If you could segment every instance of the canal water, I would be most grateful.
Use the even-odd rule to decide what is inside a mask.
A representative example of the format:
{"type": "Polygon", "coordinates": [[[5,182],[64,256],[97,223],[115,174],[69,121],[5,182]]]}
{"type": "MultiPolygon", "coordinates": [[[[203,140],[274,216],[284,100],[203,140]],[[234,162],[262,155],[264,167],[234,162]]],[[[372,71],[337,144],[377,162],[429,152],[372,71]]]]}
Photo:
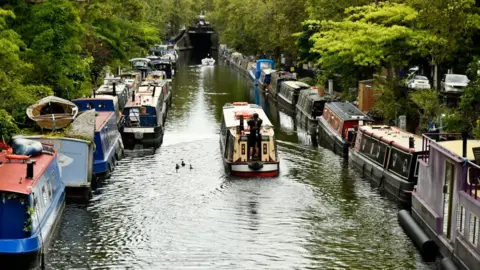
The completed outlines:
{"type": "Polygon", "coordinates": [[[281,168],[280,177],[273,179],[233,179],[225,175],[219,150],[219,131],[222,106],[228,101],[253,101],[257,98],[250,82],[235,70],[227,66],[203,67],[183,61],[175,78],[173,104],[168,117],[163,145],[157,150],[140,146],[126,152],[112,176],[94,195],[93,200],[87,206],[67,205],[64,218],[47,256],[47,269],[436,269],[435,265],[424,262],[417,250],[396,221],[397,206],[383,198],[341,158],[330,151],[314,146],[308,131],[297,124],[295,119],[276,110],[274,104],[269,104],[260,99],[276,128],[281,168]],[[174,164],[180,164],[183,159],[187,165],[176,172],[174,164]]]}

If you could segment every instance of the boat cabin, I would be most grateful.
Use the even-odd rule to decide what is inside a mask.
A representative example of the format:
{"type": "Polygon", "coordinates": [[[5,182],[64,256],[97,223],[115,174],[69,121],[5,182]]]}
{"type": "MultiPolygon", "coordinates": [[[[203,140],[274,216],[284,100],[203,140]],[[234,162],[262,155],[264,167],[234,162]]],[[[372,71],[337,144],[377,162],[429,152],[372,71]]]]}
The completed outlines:
{"type": "Polygon", "coordinates": [[[236,102],[232,104],[226,104],[223,108],[223,112],[221,130],[221,144],[224,151],[224,158],[229,162],[245,162],[249,161],[248,152],[250,145],[248,145],[248,135],[251,133],[247,122],[253,118],[253,114],[257,113],[259,117],[263,121],[262,126],[260,131],[261,137],[260,155],[259,160],[265,162],[277,162],[278,160],[275,142],[273,126],[260,105],[250,104],[246,102],[236,102]]]}
{"type": "Polygon", "coordinates": [[[322,117],[327,124],[336,134],[340,136],[346,141],[350,143],[352,142],[354,131],[355,126],[363,125],[364,122],[371,122],[372,120],[365,114],[352,104],[348,102],[329,102],[324,104],[324,108],[323,112],[322,117]]]}
{"type": "Polygon", "coordinates": [[[119,107],[118,101],[118,97],[116,96],[103,95],[99,95],[94,98],[83,98],[72,100],[73,103],[76,104],[80,112],[82,112],[94,109],[97,112],[114,112],[118,124],[121,119],[121,111],[119,107]]]}
{"type": "Polygon", "coordinates": [[[129,60],[130,64],[131,62],[132,69],[141,73],[141,77],[142,79],[145,78],[148,72],[151,68],[150,69],[150,64],[151,60],[147,58],[134,58],[129,60]]]}
{"type": "MultiPolygon", "coordinates": [[[[302,114],[308,118],[308,120],[315,121],[317,117],[321,116],[326,103],[330,99],[326,96],[320,96],[317,90],[311,88],[306,90],[305,84],[299,93],[298,100],[296,104],[296,109],[302,114]]],[[[284,82],[281,84],[283,85],[286,83],[284,82]]]]}
{"type": "Polygon", "coordinates": [[[166,81],[162,81],[161,85],[143,85],[139,87],[139,91],[133,95],[131,100],[128,102],[123,111],[125,127],[153,127],[162,126],[163,122],[164,98],[164,88],[166,84],[166,81]]]}
{"type": "Polygon", "coordinates": [[[355,150],[357,151],[372,162],[381,167],[388,172],[392,173],[403,180],[412,183],[416,183],[418,175],[418,159],[422,153],[422,137],[402,130],[398,128],[384,125],[365,125],[358,127],[355,137],[355,150]]]}
{"type": "Polygon", "coordinates": [[[117,97],[119,109],[122,110],[127,102],[129,98],[130,94],[130,90],[122,79],[118,77],[114,77],[110,78],[107,78],[104,80],[104,84],[97,89],[94,93],[93,99],[94,97],[95,99],[97,95],[111,95],[117,97]]]}
{"type": "Polygon", "coordinates": [[[117,121],[114,112],[96,112],[95,132],[94,141],[96,145],[94,155],[94,161],[93,172],[96,174],[102,174],[108,172],[115,165],[109,164],[112,162],[112,158],[115,151],[114,149],[118,148],[118,143],[120,138],[120,134],[118,130],[117,121]]]}
{"type": "Polygon", "coordinates": [[[136,90],[138,87],[138,85],[141,81],[141,74],[137,72],[131,71],[129,71],[127,72],[122,73],[119,75],[122,80],[123,80],[127,87],[131,90],[136,90]]]}
{"type": "Polygon", "coordinates": [[[273,69],[267,68],[268,69],[263,69],[261,72],[260,79],[259,77],[259,82],[263,87],[268,88],[271,82],[271,75],[274,71],[273,69]]]}
{"type": "Polygon", "coordinates": [[[280,86],[280,90],[277,96],[278,97],[278,101],[281,102],[288,104],[288,106],[290,106],[292,110],[295,110],[296,105],[299,99],[300,93],[305,90],[309,90],[310,86],[309,85],[302,82],[296,81],[283,81],[280,86]]]}
{"type": "Polygon", "coordinates": [[[443,136],[432,136],[432,134],[423,134],[425,154],[419,160],[419,171],[418,182],[412,194],[412,215],[417,222],[434,241],[440,247],[440,251],[444,257],[454,258],[454,261],[466,267],[465,269],[477,269],[480,264],[480,157],[480,140],[461,140],[461,134],[447,134],[450,138],[443,136]]]}
{"type": "Polygon", "coordinates": [[[296,81],[296,76],[292,75],[294,74],[289,72],[283,71],[276,71],[271,74],[271,79],[270,86],[269,90],[271,94],[275,96],[279,93],[281,84],[284,81],[296,81]]]}
{"type": "Polygon", "coordinates": [[[259,80],[261,73],[263,70],[267,70],[268,69],[273,70],[275,67],[275,63],[273,60],[269,59],[260,59],[256,61],[255,79],[258,80],[259,80]]]}
{"type": "Polygon", "coordinates": [[[159,60],[152,61],[151,64],[152,70],[165,72],[167,80],[168,79],[172,79],[173,71],[173,65],[171,60],[165,59],[157,59],[159,60]]]}

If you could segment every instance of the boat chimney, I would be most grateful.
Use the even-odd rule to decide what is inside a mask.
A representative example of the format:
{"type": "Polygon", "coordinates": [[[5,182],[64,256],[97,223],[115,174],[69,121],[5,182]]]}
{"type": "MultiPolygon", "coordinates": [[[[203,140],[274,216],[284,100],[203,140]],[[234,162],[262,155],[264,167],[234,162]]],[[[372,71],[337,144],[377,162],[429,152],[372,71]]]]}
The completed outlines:
{"type": "Polygon", "coordinates": [[[93,96],[95,99],[96,96],[96,92],[94,88],[93,90],[93,96]]]}
{"type": "Polygon", "coordinates": [[[334,80],[330,79],[328,81],[328,90],[329,94],[333,94],[333,81],[334,80]]]}
{"type": "Polygon", "coordinates": [[[409,148],[415,148],[415,142],[414,137],[409,137],[409,148]]]}
{"type": "Polygon", "coordinates": [[[114,81],[112,84],[113,88],[112,86],[113,90],[113,96],[116,96],[116,84],[114,81]]]}
{"type": "Polygon", "coordinates": [[[117,75],[120,76],[121,74],[121,68],[119,65],[117,68],[117,75]]]}
{"type": "Polygon", "coordinates": [[[30,159],[27,163],[26,179],[33,179],[34,173],[34,167],[35,161],[31,160],[30,159]]]}
{"type": "Polygon", "coordinates": [[[462,131],[462,142],[463,140],[462,147],[462,157],[466,158],[467,156],[467,139],[468,133],[464,131],[463,133],[462,131]]]}
{"type": "Polygon", "coordinates": [[[152,97],[156,96],[155,95],[156,90],[156,86],[154,84],[153,88],[153,92],[152,97]]]}

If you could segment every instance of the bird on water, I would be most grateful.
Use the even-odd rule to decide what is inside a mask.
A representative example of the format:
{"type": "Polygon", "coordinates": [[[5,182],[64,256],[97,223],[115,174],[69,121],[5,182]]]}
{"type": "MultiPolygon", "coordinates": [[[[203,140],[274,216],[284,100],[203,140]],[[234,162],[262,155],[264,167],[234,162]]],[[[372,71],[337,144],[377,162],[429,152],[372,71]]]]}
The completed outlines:
{"type": "Polygon", "coordinates": [[[194,169],[193,168],[191,164],[190,166],[190,170],[194,169]]]}
{"type": "Polygon", "coordinates": [[[175,167],[177,172],[179,171],[177,170],[181,167],[177,164],[176,163],[176,167],[175,167]]]}
{"type": "Polygon", "coordinates": [[[182,160],[181,164],[183,168],[185,165],[185,164],[183,160],[182,160]]]}

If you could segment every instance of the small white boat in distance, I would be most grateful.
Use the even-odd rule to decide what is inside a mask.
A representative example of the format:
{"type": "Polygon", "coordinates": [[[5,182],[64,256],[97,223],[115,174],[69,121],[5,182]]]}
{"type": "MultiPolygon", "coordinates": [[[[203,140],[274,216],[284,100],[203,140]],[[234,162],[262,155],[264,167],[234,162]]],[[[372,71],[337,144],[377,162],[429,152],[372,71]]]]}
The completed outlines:
{"type": "Polygon", "coordinates": [[[215,59],[214,59],[209,56],[206,58],[202,59],[202,65],[205,66],[214,66],[215,64],[215,59]]]}
{"type": "Polygon", "coordinates": [[[226,172],[233,176],[246,177],[274,177],[278,176],[279,170],[279,161],[274,134],[274,128],[261,106],[254,104],[249,104],[246,102],[235,102],[232,104],[228,103],[223,106],[222,124],[220,138],[221,153],[226,172]],[[248,122],[256,112],[262,121],[260,129],[260,133],[255,142],[251,141],[250,130],[248,122]],[[258,146],[258,157],[249,158],[249,148],[258,146]]]}

